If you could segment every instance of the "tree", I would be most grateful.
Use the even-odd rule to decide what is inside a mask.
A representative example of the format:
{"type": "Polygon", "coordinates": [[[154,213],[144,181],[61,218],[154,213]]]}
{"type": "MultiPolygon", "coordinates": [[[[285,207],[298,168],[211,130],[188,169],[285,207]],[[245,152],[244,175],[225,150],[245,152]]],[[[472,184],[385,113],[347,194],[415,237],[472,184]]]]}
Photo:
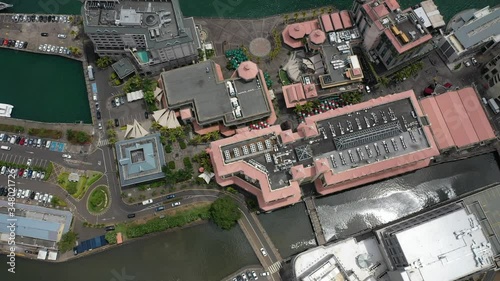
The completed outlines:
{"type": "Polygon", "coordinates": [[[285,25],[286,23],[287,25],[290,16],[287,14],[286,13],[283,17],[285,25]]]}
{"type": "Polygon", "coordinates": [[[73,249],[73,247],[75,247],[76,242],[78,238],[78,234],[72,231],[68,231],[68,232],[62,235],[61,239],[57,244],[60,251],[63,252],[63,253],[73,249]]]}
{"type": "Polygon", "coordinates": [[[233,199],[228,196],[223,196],[225,197],[219,198],[212,203],[209,211],[212,219],[214,223],[218,225],[221,229],[227,230],[231,229],[237,222],[237,220],[241,217],[241,213],[233,199]]]}
{"type": "Polygon", "coordinates": [[[97,59],[96,64],[98,68],[104,69],[111,65],[113,61],[112,60],[111,58],[107,56],[104,56],[97,59]]]}
{"type": "Polygon", "coordinates": [[[323,6],[320,10],[320,13],[323,14],[325,13],[325,9],[323,6]]]}
{"type": "Polygon", "coordinates": [[[312,14],[312,18],[316,18],[317,16],[317,10],[313,10],[312,14]]]}
{"type": "Polygon", "coordinates": [[[144,100],[148,106],[149,105],[154,104],[156,100],[154,94],[154,92],[149,90],[144,92],[144,100]]]}
{"type": "Polygon", "coordinates": [[[307,14],[304,10],[302,13],[302,18],[305,19],[307,14]]]}
{"type": "Polygon", "coordinates": [[[116,235],[117,235],[116,231],[110,231],[106,233],[105,236],[106,241],[110,244],[116,244],[117,242],[116,235]]]}
{"type": "Polygon", "coordinates": [[[299,14],[298,13],[294,13],[294,21],[296,22],[298,20],[299,14]]]}

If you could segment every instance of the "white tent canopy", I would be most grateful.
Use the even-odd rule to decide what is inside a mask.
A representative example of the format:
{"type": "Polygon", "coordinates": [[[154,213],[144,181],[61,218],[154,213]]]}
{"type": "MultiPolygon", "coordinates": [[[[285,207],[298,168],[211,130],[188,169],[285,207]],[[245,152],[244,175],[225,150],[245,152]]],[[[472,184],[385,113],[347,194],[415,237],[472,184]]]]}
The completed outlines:
{"type": "Polygon", "coordinates": [[[47,251],[45,250],[39,250],[38,254],[37,259],[45,260],[47,256],[47,251]]]}
{"type": "Polygon", "coordinates": [[[181,126],[178,120],[174,111],[172,110],[165,109],[161,109],[153,112],[153,117],[155,121],[159,123],[162,127],[170,128],[176,128],[181,126]]]}
{"type": "Polygon", "coordinates": [[[143,137],[149,134],[150,133],[146,130],[134,119],[134,124],[132,125],[128,125],[127,123],[127,130],[126,128],[125,138],[138,138],[143,137]]]}
{"type": "Polygon", "coordinates": [[[142,90],[137,91],[128,93],[127,94],[127,101],[130,102],[145,98],[144,97],[144,94],[142,90]]]}
{"type": "Polygon", "coordinates": [[[205,172],[199,175],[198,177],[204,179],[206,182],[208,184],[212,178],[213,178],[215,174],[211,172],[209,173],[205,171],[205,172]]]}
{"type": "Polygon", "coordinates": [[[157,101],[161,103],[161,100],[163,96],[163,90],[161,88],[157,87],[156,88],[154,92],[154,95],[157,101]]]}

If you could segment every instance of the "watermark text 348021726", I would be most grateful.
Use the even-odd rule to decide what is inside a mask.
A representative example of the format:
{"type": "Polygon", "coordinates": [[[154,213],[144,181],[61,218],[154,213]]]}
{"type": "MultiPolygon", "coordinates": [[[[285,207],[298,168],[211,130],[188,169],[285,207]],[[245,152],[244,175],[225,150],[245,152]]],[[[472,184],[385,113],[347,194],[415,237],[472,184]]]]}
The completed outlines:
{"type": "Polygon", "coordinates": [[[8,252],[7,256],[8,260],[7,262],[8,268],[7,270],[11,273],[15,273],[16,261],[16,227],[17,219],[15,214],[16,212],[16,208],[15,204],[16,198],[16,188],[15,173],[9,173],[7,186],[8,190],[8,194],[7,223],[6,221],[8,232],[8,252]]]}

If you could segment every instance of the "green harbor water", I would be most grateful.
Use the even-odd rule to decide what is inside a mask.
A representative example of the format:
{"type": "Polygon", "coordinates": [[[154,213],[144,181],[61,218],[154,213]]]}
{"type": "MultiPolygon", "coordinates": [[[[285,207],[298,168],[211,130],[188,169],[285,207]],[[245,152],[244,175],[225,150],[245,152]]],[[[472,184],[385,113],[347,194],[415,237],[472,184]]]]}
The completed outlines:
{"type": "Polygon", "coordinates": [[[81,122],[91,123],[91,117],[81,62],[75,61],[57,56],[46,55],[17,51],[10,49],[0,49],[0,80],[2,86],[0,90],[0,102],[14,105],[12,117],[22,119],[46,122],[67,123],[81,122]]]}
{"type": "MultiPolygon", "coordinates": [[[[216,0],[179,0],[184,15],[198,17],[220,17],[243,18],[253,18],[269,16],[274,14],[291,13],[300,10],[324,6],[333,6],[339,9],[350,9],[353,2],[352,0],[341,0],[337,1],[325,0],[216,0]]],[[[68,14],[79,14],[80,10],[81,2],[77,0],[3,0],[3,2],[9,3],[15,5],[7,12],[32,13],[40,13],[55,14],[59,13],[68,14]]],[[[449,19],[458,12],[467,9],[498,5],[499,0],[460,0],[456,1],[452,0],[434,0],[445,20],[449,19]]],[[[404,8],[414,5],[421,2],[421,0],[399,0],[400,5],[404,8]]]]}

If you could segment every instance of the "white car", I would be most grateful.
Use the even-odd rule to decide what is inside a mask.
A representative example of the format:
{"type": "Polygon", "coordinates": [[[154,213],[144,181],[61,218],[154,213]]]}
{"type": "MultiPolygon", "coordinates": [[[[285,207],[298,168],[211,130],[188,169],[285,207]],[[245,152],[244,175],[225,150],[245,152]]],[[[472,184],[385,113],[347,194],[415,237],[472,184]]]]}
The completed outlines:
{"type": "Polygon", "coordinates": [[[267,256],[267,253],[264,248],[261,248],[260,250],[263,256],[267,256]]]}
{"type": "Polygon", "coordinates": [[[33,170],[31,179],[36,179],[38,173],[35,171],[34,172],[33,170]]]}
{"type": "Polygon", "coordinates": [[[471,65],[471,64],[468,60],[464,62],[464,63],[466,67],[470,67],[471,65]]]}
{"type": "Polygon", "coordinates": [[[63,154],[62,157],[64,158],[71,159],[71,155],[67,154],[63,154]]]}
{"type": "Polygon", "coordinates": [[[40,193],[38,192],[36,192],[34,199],[34,201],[38,201],[40,197],[40,193]]]}
{"type": "Polygon", "coordinates": [[[367,93],[370,93],[371,91],[370,87],[367,85],[365,87],[367,93]]]}
{"type": "Polygon", "coordinates": [[[473,56],[471,59],[473,65],[477,65],[478,62],[477,61],[473,56]]]}
{"type": "Polygon", "coordinates": [[[176,203],[172,203],[172,207],[179,206],[181,205],[181,202],[174,202],[176,203]]]}
{"type": "Polygon", "coordinates": [[[68,37],[64,34],[58,34],[57,37],[61,39],[64,39],[68,37]]]}
{"type": "Polygon", "coordinates": [[[43,180],[45,177],[45,172],[42,172],[40,176],[40,180],[43,180]]]}
{"type": "Polygon", "coordinates": [[[263,272],[262,271],[261,276],[269,276],[269,272],[263,272]]]}
{"type": "Polygon", "coordinates": [[[27,160],[27,164],[26,164],[28,167],[31,166],[32,160],[31,158],[27,160]]]}
{"type": "Polygon", "coordinates": [[[54,195],[49,195],[47,199],[47,202],[50,203],[52,202],[53,196],[54,195]]]}
{"type": "Polygon", "coordinates": [[[43,203],[46,203],[49,196],[48,194],[44,194],[42,200],[43,203]]]}

